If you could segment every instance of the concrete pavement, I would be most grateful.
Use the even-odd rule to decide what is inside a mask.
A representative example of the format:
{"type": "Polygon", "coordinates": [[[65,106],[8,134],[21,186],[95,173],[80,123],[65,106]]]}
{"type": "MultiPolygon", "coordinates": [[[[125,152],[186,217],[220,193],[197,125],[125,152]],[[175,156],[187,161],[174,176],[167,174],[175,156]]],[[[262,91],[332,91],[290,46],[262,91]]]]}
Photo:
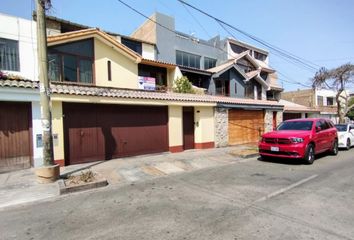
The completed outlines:
{"type": "MultiPolygon", "coordinates": [[[[68,174],[76,173],[86,169],[91,169],[107,179],[110,185],[122,184],[143,181],[173,174],[178,174],[195,170],[229,164],[244,160],[240,156],[246,153],[253,154],[256,152],[255,144],[243,145],[233,147],[219,148],[200,150],[189,150],[184,152],[171,154],[171,153],[156,154],[143,156],[115,159],[108,161],[97,162],[85,164],[79,164],[61,168],[61,175],[64,176],[68,174]]],[[[9,173],[0,174],[0,208],[15,206],[19,204],[24,204],[55,197],[59,195],[59,188],[57,183],[43,185],[36,182],[33,168],[9,173]]]]}
{"type": "Polygon", "coordinates": [[[283,161],[268,162],[256,161],[243,161],[169,175],[129,184],[116,184],[109,187],[70,195],[43,202],[1,211],[0,216],[0,239],[94,239],[154,239],[158,240],[177,239],[229,239],[233,240],[250,239],[270,240],[277,239],[310,239],[347,240],[354,239],[354,230],[352,226],[354,215],[351,210],[354,205],[354,183],[353,179],[354,163],[351,155],[354,150],[341,152],[336,156],[322,156],[312,165],[303,165],[295,162],[283,161]]]}

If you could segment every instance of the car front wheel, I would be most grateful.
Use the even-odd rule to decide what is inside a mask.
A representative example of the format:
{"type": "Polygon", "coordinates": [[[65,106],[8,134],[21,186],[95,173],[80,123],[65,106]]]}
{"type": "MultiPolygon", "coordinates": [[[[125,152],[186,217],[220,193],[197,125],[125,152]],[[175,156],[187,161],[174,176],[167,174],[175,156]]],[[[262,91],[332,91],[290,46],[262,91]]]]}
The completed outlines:
{"type": "Polygon", "coordinates": [[[346,144],[346,150],[349,150],[351,146],[351,142],[349,138],[348,137],[346,144]]]}
{"type": "Polygon", "coordinates": [[[333,143],[331,151],[332,156],[333,155],[337,155],[338,153],[338,142],[336,139],[333,143]]]}
{"type": "Polygon", "coordinates": [[[314,162],[315,158],[314,146],[313,144],[309,144],[306,149],[304,160],[306,164],[312,164],[314,162]]]}

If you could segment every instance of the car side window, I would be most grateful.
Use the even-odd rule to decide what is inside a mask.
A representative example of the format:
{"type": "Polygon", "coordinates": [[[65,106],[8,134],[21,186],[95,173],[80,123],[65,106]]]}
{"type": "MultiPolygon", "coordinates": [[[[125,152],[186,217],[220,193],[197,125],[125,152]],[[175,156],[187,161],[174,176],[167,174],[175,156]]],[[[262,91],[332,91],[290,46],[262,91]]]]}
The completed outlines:
{"type": "Polygon", "coordinates": [[[324,130],[328,129],[328,126],[324,120],[322,120],[320,121],[321,125],[321,130],[324,130]]]}
{"type": "Polygon", "coordinates": [[[334,128],[334,123],[333,125],[332,121],[328,120],[329,121],[326,121],[329,127],[330,128],[334,128]]]}
{"type": "Polygon", "coordinates": [[[321,132],[322,128],[321,123],[322,122],[318,121],[316,123],[316,132],[319,127],[321,132]]]}

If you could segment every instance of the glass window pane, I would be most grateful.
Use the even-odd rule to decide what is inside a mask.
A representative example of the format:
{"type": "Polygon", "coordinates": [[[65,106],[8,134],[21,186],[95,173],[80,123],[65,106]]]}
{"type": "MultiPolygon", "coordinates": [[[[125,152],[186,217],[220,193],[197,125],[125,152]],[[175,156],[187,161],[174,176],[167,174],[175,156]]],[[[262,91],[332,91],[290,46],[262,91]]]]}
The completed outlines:
{"type": "Polygon", "coordinates": [[[75,56],[67,55],[63,55],[64,80],[65,81],[77,82],[77,60],[75,56]]]}
{"type": "Polygon", "coordinates": [[[195,54],[195,67],[199,69],[200,69],[200,56],[196,56],[195,54]]]}
{"type": "Polygon", "coordinates": [[[20,71],[19,56],[19,52],[18,41],[1,38],[0,39],[0,70],[19,71],[20,71]]]}
{"type": "Polygon", "coordinates": [[[176,64],[181,65],[183,65],[182,57],[182,53],[178,51],[176,51],[176,64]]]}
{"type": "Polygon", "coordinates": [[[79,62],[79,68],[80,78],[80,82],[85,83],[92,83],[92,62],[91,60],[87,60],[81,59],[79,62]]]}
{"type": "Polygon", "coordinates": [[[50,81],[59,81],[61,80],[60,61],[60,56],[56,54],[48,54],[48,77],[50,81]]]}

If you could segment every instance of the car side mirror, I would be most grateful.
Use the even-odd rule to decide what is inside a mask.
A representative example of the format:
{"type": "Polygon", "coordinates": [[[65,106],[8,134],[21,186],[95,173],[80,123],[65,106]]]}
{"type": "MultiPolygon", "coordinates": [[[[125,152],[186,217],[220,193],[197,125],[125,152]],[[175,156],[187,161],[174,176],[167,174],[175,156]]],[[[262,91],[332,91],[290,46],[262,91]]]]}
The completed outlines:
{"type": "Polygon", "coordinates": [[[321,127],[316,127],[316,132],[320,132],[322,130],[321,127]]]}

